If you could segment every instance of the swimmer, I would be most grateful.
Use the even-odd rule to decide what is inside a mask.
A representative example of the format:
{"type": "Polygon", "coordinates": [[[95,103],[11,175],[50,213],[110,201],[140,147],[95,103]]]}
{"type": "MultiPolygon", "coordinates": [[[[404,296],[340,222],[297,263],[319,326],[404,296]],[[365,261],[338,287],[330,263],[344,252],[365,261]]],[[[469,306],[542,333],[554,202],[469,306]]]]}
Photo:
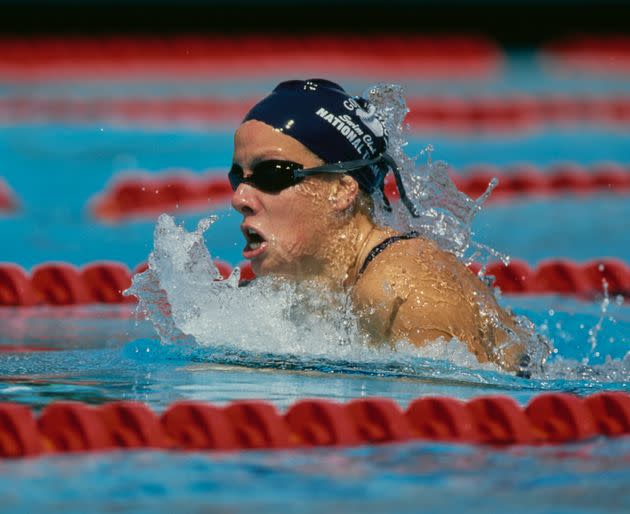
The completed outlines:
{"type": "Polygon", "coordinates": [[[400,233],[390,227],[377,225],[373,215],[376,200],[390,207],[383,190],[386,173],[394,173],[402,202],[416,216],[415,207],[406,195],[396,163],[388,154],[388,137],[373,105],[366,99],[350,96],[338,84],[322,79],[284,81],[251,109],[235,133],[233,163],[228,176],[233,190],[232,205],[243,217],[241,229],[246,240],[243,256],[250,261],[256,276],[274,275],[292,279],[316,281],[330,289],[347,291],[364,329],[376,342],[405,340],[419,346],[440,339],[447,341],[456,338],[465,343],[480,362],[493,361],[508,370],[523,372],[528,363],[516,336],[521,330],[510,315],[498,305],[490,288],[472,273],[452,254],[442,249],[433,241],[415,232],[400,233]]]}

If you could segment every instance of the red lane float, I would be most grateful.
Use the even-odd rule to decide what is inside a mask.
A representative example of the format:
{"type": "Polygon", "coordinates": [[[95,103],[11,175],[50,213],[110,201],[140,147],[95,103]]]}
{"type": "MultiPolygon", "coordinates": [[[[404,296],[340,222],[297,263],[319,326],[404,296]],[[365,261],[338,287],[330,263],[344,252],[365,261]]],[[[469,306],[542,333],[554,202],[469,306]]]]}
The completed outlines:
{"type": "Polygon", "coordinates": [[[98,262],[89,264],[80,269],[68,263],[45,263],[34,267],[30,276],[22,267],[9,263],[0,263],[0,306],[66,305],[76,305],[92,303],[134,303],[133,298],[123,296],[122,292],[131,285],[131,273],[125,265],[115,262],[98,262]]]}
{"type": "Polygon", "coordinates": [[[295,445],[302,446],[348,446],[360,444],[361,440],[357,426],[353,423],[349,413],[341,404],[308,399],[299,401],[289,408],[285,416],[290,432],[293,436],[292,440],[295,445]]]}
{"type": "Polygon", "coordinates": [[[600,433],[608,435],[618,435],[630,432],[630,395],[623,393],[618,393],[612,392],[605,395],[600,394],[587,397],[585,401],[594,418],[596,430],[600,433]]]}
{"type": "Polygon", "coordinates": [[[621,295],[626,297],[630,295],[630,267],[622,261],[614,259],[606,259],[590,261],[585,263],[576,263],[563,259],[554,259],[541,262],[535,269],[531,269],[525,261],[514,260],[507,266],[499,262],[492,263],[487,266],[486,275],[495,277],[494,286],[509,294],[561,294],[575,296],[579,298],[586,299],[602,296],[604,292],[604,280],[610,295],[621,295]]]}
{"type": "Polygon", "coordinates": [[[562,393],[545,393],[536,397],[525,407],[518,405],[511,397],[499,396],[479,397],[466,402],[444,397],[418,398],[404,411],[392,400],[381,398],[362,398],[342,404],[320,399],[299,400],[283,415],[270,403],[263,401],[236,401],[222,407],[191,401],[175,402],[160,417],[140,402],[116,401],[96,407],[76,402],[64,401],[48,404],[37,420],[28,407],[10,403],[0,403],[0,458],[16,458],[59,453],[147,448],[181,450],[299,449],[313,447],[342,447],[414,441],[487,444],[495,446],[555,444],[584,440],[599,436],[621,436],[630,434],[630,394],[622,392],[603,392],[584,398],[562,393]]]}
{"type": "Polygon", "coordinates": [[[187,450],[198,450],[211,448],[219,450],[231,450],[237,448],[237,437],[224,410],[218,407],[191,401],[181,401],[170,406],[162,416],[161,420],[165,433],[175,446],[187,450]]]}
{"type": "Polygon", "coordinates": [[[0,77],[5,80],[80,79],[85,80],[166,78],[179,77],[212,79],[242,77],[297,76],[327,76],[402,77],[483,77],[498,70],[503,56],[498,47],[488,39],[479,36],[457,35],[423,36],[413,35],[369,36],[371,37],[326,35],[292,36],[210,36],[183,35],[170,37],[133,37],[115,36],[62,38],[58,37],[20,38],[0,38],[0,77]]]}
{"type": "Polygon", "coordinates": [[[587,439],[598,434],[593,413],[582,399],[569,394],[556,393],[552,394],[542,394],[532,400],[525,410],[533,429],[538,435],[539,440],[550,443],[557,443],[587,439]]]}
{"type": "MultiPolygon", "coordinates": [[[[145,173],[126,173],[112,182],[105,191],[96,195],[89,203],[91,213],[100,220],[114,222],[130,217],[151,217],[164,212],[209,210],[228,203],[233,193],[225,174],[215,171],[203,174],[178,171],[171,172],[167,171],[152,175],[145,173]]],[[[585,194],[600,191],[622,193],[630,192],[630,166],[613,163],[598,163],[587,169],[575,163],[560,163],[543,170],[528,164],[515,165],[502,169],[489,165],[478,165],[470,167],[460,173],[452,173],[453,181],[461,191],[475,198],[484,193],[493,177],[498,177],[499,183],[489,200],[501,200],[514,195],[549,195],[563,193],[585,194]]],[[[389,175],[386,181],[386,194],[392,199],[399,198],[394,180],[389,175]]]]}
{"type": "MultiPolygon", "coordinates": [[[[80,269],[65,263],[47,263],[36,266],[30,276],[19,266],[9,263],[0,263],[0,306],[67,305],[77,305],[93,303],[108,303],[115,304],[135,302],[135,297],[122,296],[122,292],[130,286],[132,274],[125,265],[114,262],[99,262],[86,265],[80,269]]],[[[557,294],[573,296],[587,300],[601,297],[606,289],[611,296],[620,295],[630,298],[630,266],[619,260],[608,258],[589,261],[585,263],[576,263],[563,259],[544,260],[534,270],[524,261],[514,260],[507,266],[500,262],[489,263],[484,274],[492,278],[494,287],[499,287],[505,294],[557,294]]],[[[241,281],[252,280],[255,276],[248,261],[239,264],[241,281]]],[[[222,278],[226,279],[233,272],[232,265],[218,259],[215,263],[222,278]]],[[[476,274],[481,268],[474,263],[469,269],[476,274]]],[[[146,263],[136,268],[135,273],[145,271],[146,263]]]]}
{"type": "Polygon", "coordinates": [[[216,172],[200,175],[178,171],[162,173],[156,176],[145,173],[139,174],[126,173],[110,185],[106,191],[95,196],[89,203],[89,209],[96,218],[106,221],[115,222],[127,217],[151,217],[166,211],[172,212],[176,210],[180,212],[210,210],[228,202],[233,193],[225,175],[216,172]]]}
{"type": "Polygon", "coordinates": [[[31,279],[27,274],[20,266],[9,263],[2,263],[0,266],[0,305],[7,306],[30,306],[37,303],[38,299],[31,283],[31,279]]]}
{"type": "Polygon", "coordinates": [[[0,212],[10,212],[14,211],[18,207],[18,203],[16,199],[14,194],[4,179],[0,177],[0,212]]]}
{"type": "Polygon", "coordinates": [[[517,97],[455,98],[438,97],[434,98],[408,98],[408,107],[410,111],[405,120],[409,124],[412,131],[425,132],[459,132],[468,133],[480,131],[499,132],[532,131],[542,129],[546,123],[556,126],[572,125],[583,123],[605,124],[615,126],[624,126],[630,123],[630,95],[611,95],[601,98],[586,96],[567,96],[553,95],[536,97],[522,95],[517,97]]]}
{"type": "Polygon", "coordinates": [[[479,434],[470,409],[464,408],[464,404],[459,400],[451,398],[439,398],[419,398],[410,403],[406,413],[414,434],[420,439],[458,442],[479,442],[479,434]]]}
{"type": "Polygon", "coordinates": [[[630,74],[630,37],[627,33],[617,35],[596,35],[572,37],[550,43],[542,49],[541,57],[546,60],[552,60],[554,65],[549,68],[554,71],[569,72],[579,71],[584,72],[614,74],[630,74]]]}
{"type": "MultiPolygon", "coordinates": [[[[407,101],[409,112],[405,120],[413,132],[441,132],[468,133],[482,131],[514,132],[538,130],[549,124],[564,126],[586,123],[602,124],[626,128],[630,122],[630,96],[615,95],[601,98],[574,96],[464,98],[431,97],[423,98],[410,97],[407,101]]],[[[11,97],[0,99],[0,121],[11,123],[39,120],[118,122],[126,123],[155,124],[194,123],[230,125],[236,126],[259,97],[235,100],[227,98],[167,98],[155,99],[133,98],[122,99],[82,98],[43,98],[11,97]]]]}

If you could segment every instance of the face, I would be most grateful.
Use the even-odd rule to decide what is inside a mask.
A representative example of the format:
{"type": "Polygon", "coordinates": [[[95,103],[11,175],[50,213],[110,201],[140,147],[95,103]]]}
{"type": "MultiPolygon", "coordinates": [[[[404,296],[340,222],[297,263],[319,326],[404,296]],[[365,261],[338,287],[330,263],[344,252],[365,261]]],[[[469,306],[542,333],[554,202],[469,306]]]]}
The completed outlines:
{"type": "MultiPolygon", "coordinates": [[[[308,177],[301,182],[275,193],[264,192],[247,183],[240,184],[232,196],[232,206],[244,216],[241,228],[246,240],[243,257],[250,260],[256,275],[277,274],[296,277],[317,273],[320,265],[322,244],[326,239],[334,208],[330,203],[331,181],[317,177],[308,177]]],[[[239,127],[235,133],[233,163],[241,167],[245,178],[251,176],[256,165],[267,160],[294,161],[308,168],[322,165],[323,161],[296,140],[259,121],[250,120],[239,127]]]]}

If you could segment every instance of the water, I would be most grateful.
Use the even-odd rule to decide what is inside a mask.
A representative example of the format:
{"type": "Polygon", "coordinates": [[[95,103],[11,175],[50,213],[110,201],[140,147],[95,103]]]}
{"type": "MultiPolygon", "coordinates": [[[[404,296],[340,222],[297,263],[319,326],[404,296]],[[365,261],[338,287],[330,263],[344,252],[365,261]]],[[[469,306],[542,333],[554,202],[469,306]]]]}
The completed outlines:
{"type": "MultiPolygon", "coordinates": [[[[236,399],[265,399],[283,410],[301,398],[312,397],[343,401],[359,397],[385,396],[404,406],[419,396],[442,395],[465,399],[491,394],[509,395],[522,404],[544,391],[564,391],[584,395],[603,390],[630,390],[630,307],[612,297],[604,313],[601,301],[585,302],[561,296],[503,297],[501,303],[530,318],[556,349],[543,369],[531,379],[518,378],[493,366],[480,366],[458,342],[424,348],[370,349],[360,342],[350,315],[328,317],[328,324],[305,311],[295,312],[295,299],[309,294],[284,285],[272,295],[263,287],[240,291],[233,282],[212,283],[202,247],[197,244],[197,266],[188,277],[188,294],[171,294],[186,283],[175,265],[182,239],[201,241],[189,235],[208,213],[175,217],[186,229],[161,234],[162,257],[157,267],[174,300],[175,317],[162,319],[162,339],[175,338],[179,344],[163,344],[150,321],[133,319],[133,307],[90,306],[63,308],[0,309],[0,399],[23,403],[37,411],[55,400],[73,399],[95,404],[122,399],[142,401],[159,413],[176,400],[189,399],[225,404],[236,399]],[[233,315],[247,307],[249,319],[233,315]],[[205,273],[206,282],[194,280],[205,273]]],[[[630,444],[627,439],[598,439],[562,447],[494,449],[485,447],[416,443],[346,449],[281,452],[202,453],[128,452],[52,457],[0,463],[0,495],[5,510],[12,512],[196,512],[361,511],[370,512],[524,512],[530,513],[629,512],[630,444]]],[[[118,172],[135,168],[154,173],[171,168],[223,172],[231,156],[231,127],[157,127],[43,122],[6,125],[0,128],[1,173],[22,201],[19,214],[0,216],[1,258],[28,267],[47,260],[65,260],[79,265],[102,258],[118,260],[132,267],[145,260],[153,249],[156,218],[107,226],[90,217],[86,202],[118,172]]],[[[579,260],[612,255],[628,261],[627,197],[610,195],[521,200],[487,204],[472,221],[472,239],[533,265],[545,258],[560,256],[579,260]]],[[[523,134],[408,134],[407,155],[416,156],[431,143],[435,160],[445,159],[457,169],[478,162],[505,165],[527,160],[541,166],[567,159],[587,165],[600,160],[630,161],[628,132],[590,125],[523,134]]],[[[574,81],[546,76],[524,56],[511,61],[505,81],[458,84],[405,83],[414,92],[503,92],[518,87],[534,92],[546,90],[620,92],[628,82],[608,83],[593,78],[574,81]]],[[[238,264],[242,245],[237,228],[240,216],[220,208],[217,220],[202,236],[211,255],[238,264]]],[[[202,91],[226,94],[260,92],[271,84],[248,83],[235,90],[224,84],[159,86],[165,96],[202,91]]],[[[102,96],[112,85],[30,85],[37,94],[63,96],[78,89],[83,95],[102,96]]],[[[137,94],[129,84],[115,86],[117,96],[137,94]]],[[[18,94],[5,86],[3,94],[18,94]]]]}
{"type": "Polygon", "coordinates": [[[453,445],[408,444],[346,450],[318,450],[306,452],[254,452],[243,455],[166,454],[157,452],[133,452],[84,458],[67,456],[39,461],[29,460],[10,464],[11,474],[7,476],[7,464],[0,464],[0,473],[3,478],[0,489],[5,505],[9,511],[120,512],[172,512],[178,509],[188,512],[275,512],[289,508],[308,513],[361,511],[370,513],[387,512],[414,513],[420,511],[449,513],[465,504],[466,512],[481,513],[496,511],[509,505],[510,512],[527,514],[549,512],[545,506],[553,505],[555,513],[626,512],[630,498],[627,487],[627,457],[630,447],[627,440],[608,442],[599,440],[587,444],[531,450],[525,453],[519,450],[500,451],[453,445]],[[52,475],[58,477],[54,483],[47,479],[52,475]]]}

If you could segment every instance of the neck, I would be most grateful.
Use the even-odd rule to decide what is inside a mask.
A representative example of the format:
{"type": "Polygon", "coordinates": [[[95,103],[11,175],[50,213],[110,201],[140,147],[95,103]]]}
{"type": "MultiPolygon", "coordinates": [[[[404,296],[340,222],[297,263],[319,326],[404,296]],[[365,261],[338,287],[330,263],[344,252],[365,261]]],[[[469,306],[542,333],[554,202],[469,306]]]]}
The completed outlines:
{"type": "Polygon", "coordinates": [[[373,247],[391,232],[391,230],[383,229],[376,226],[369,216],[359,212],[354,215],[341,226],[328,232],[327,240],[323,246],[322,264],[321,274],[316,278],[325,282],[329,288],[339,290],[350,287],[356,282],[361,265],[373,247]]]}

